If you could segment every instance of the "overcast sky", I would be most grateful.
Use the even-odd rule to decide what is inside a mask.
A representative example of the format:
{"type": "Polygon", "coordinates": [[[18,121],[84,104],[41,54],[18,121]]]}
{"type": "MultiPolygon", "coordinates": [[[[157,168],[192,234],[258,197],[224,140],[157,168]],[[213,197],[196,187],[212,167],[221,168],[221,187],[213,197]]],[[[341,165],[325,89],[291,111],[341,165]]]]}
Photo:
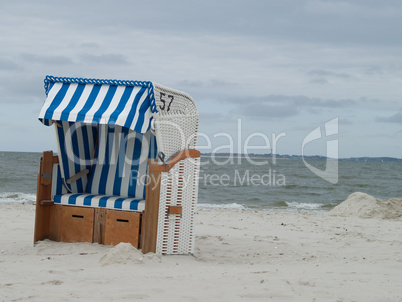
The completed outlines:
{"type": "MultiPolygon", "coordinates": [[[[233,136],[237,153],[239,120],[241,120],[241,146],[250,134],[258,132],[267,136],[271,141],[272,135],[281,136],[277,143],[277,152],[283,154],[301,154],[303,140],[310,132],[336,117],[340,121],[338,134],[325,138],[311,142],[305,149],[306,154],[326,155],[326,141],[339,139],[339,157],[370,156],[390,156],[402,158],[402,1],[374,0],[334,1],[323,0],[199,1],[102,1],[71,0],[67,1],[0,1],[0,151],[41,151],[55,148],[53,128],[42,125],[37,119],[44,97],[43,80],[46,75],[131,80],[149,80],[187,92],[196,100],[200,115],[200,131],[205,134],[198,143],[205,153],[206,135],[211,138],[212,148],[228,145],[229,141],[217,133],[226,132],[233,136]]],[[[250,140],[250,145],[264,145],[260,136],[250,140]]],[[[268,154],[268,149],[255,151],[268,154]]]]}

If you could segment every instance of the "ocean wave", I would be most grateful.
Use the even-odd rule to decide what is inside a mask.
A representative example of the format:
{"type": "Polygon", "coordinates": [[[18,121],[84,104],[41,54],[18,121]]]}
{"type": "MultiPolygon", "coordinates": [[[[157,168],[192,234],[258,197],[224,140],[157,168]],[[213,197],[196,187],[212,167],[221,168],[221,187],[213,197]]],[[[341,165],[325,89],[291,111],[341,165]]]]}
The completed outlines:
{"type": "Polygon", "coordinates": [[[212,204],[202,203],[198,203],[197,206],[198,209],[247,209],[243,205],[235,203],[227,204],[212,204]]]}
{"type": "Polygon", "coordinates": [[[314,211],[321,211],[325,210],[322,208],[326,206],[326,204],[320,203],[308,203],[290,202],[285,202],[287,205],[289,209],[297,210],[314,211]]]}
{"type": "Polygon", "coordinates": [[[0,193],[0,204],[35,204],[36,196],[35,194],[31,194],[18,192],[2,192],[4,193],[0,193]]]}
{"type": "Polygon", "coordinates": [[[288,207],[288,203],[284,201],[275,201],[277,202],[273,202],[268,205],[273,208],[277,208],[288,207]]]}

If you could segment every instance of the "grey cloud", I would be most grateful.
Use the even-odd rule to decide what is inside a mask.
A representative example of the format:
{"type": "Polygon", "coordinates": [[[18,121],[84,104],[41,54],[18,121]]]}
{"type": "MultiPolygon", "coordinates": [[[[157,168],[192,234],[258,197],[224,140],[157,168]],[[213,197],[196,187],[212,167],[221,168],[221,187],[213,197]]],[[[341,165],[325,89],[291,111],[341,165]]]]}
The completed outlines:
{"type": "Polygon", "coordinates": [[[370,66],[365,68],[364,73],[368,75],[383,75],[384,73],[383,69],[379,66],[370,66]]]}
{"type": "Polygon", "coordinates": [[[199,114],[199,118],[201,123],[212,123],[221,122],[225,123],[232,119],[231,118],[230,116],[219,113],[209,112],[200,112],[199,114]]]}
{"type": "Polygon", "coordinates": [[[239,112],[247,116],[261,119],[270,118],[284,118],[296,115],[300,112],[296,107],[294,107],[289,104],[279,105],[275,105],[261,104],[257,106],[251,106],[248,104],[241,104],[238,111],[239,112]]]}
{"type": "Polygon", "coordinates": [[[401,39],[401,34],[397,29],[401,24],[401,2],[397,1],[384,2],[366,1],[303,1],[302,7],[305,13],[298,15],[307,19],[307,22],[300,22],[300,28],[295,31],[301,33],[305,40],[324,42],[335,42],[353,44],[366,44],[383,43],[389,45],[397,45],[401,42],[394,39],[401,39]],[[315,30],[312,26],[316,26],[315,30]]]}
{"type": "Polygon", "coordinates": [[[73,64],[73,60],[70,58],[65,56],[57,55],[41,55],[29,53],[21,53],[19,57],[25,62],[42,64],[51,65],[68,65],[73,64]]]}
{"type": "Polygon", "coordinates": [[[317,127],[317,124],[306,124],[308,125],[303,124],[299,124],[296,126],[288,127],[285,132],[298,132],[309,133],[309,132],[317,127]]]}
{"type": "Polygon", "coordinates": [[[82,43],[80,46],[83,48],[98,49],[100,48],[100,45],[97,43],[93,42],[89,42],[87,43],[82,43]]]}
{"type": "Polygon", "coordinates": [[[308,72],[308,75],[316,76],[329,77],[334,77],[347,79],[352,78],[352,76],[346,73],[332,72],[333,71],[323,70],[319,70],[315,69],[317,70],[312,70],[308,72]]]}
{"type": "Polygon", "coordinates": [[[126,56],[119,54],[107,54],[97,55],[87,54],[83,54],[82,56],[81,54],[81,59],[82,63],[96,64],[109,65],[131,65],[126,56]]]}
{"type": "MultiPolygon", "coordinates": [[[[382,47],[388,45],[401,45],[402,5],[401,1],[364,1],[346,0],[342,1],[306,0],[296,1],[292,0],[270,1],[251,0],[246,2],[242,0],[218,1],[207,0],[198,2],[175,0],[168,1],[158,0],[139,6],[135,1],[125,0],[119,1],[117,5],[110,5],[110,1],[98,0],[96,7],[89,1],[72,0],[67,2],[58,2],[56,6],[52,0],[44,1],[40,3],[24,1],[27,16],[31,16],[31,11],[40,10],[44,16],[50,16],[65,28],[69,27],[75,30],[89,29],[111,33],[121,31],[129,33],[133,30],[184,35],[247,36],[260,37],[266,39],[272,39],[276,38],[294,41],[306,41],[318,43],[329,43],[367,44],[382,47]],[[74,9],[74,22],[71,22],[71,14],[65,12],[79,6],[80,10],[74,9]]],[[[4,8],[5,15],[19,10],[20,2],[10,1],[4,8]]]]}
{"type": "Polygon", "coordinates": [[[328,84],[331,82],[327,79],[329,78],[348,79],[354,78],[354,77],[346,73],[342,72],[336,72],[327,70],[315,69],[308,72],[307,71],[307,75],[312,77],[312,78],[309,82],[314,84],[318,84],[323,85],[328,84]]]}
{"type": "Polygon", "coordinates": [[[13,61],[9,59],[4,59],[0,58],[0,70],[15,70],[19,69],[19,66],[13,61]]]}
{"type": "Polygon", "coordinates": [[[213,79],[206,82],[205,81],[205,86],[208,87],[228,87],[237,85],[238,84],[227,81],[219,79],[213,79]]]}
{"type": "Polygon", "coordinates": [[[339,118],[339,124],[342,125],[352,125],[353,123],[352,121],[346,118],[339,118]]]}
{"type": "Polygon", "coordinates": [[[9,77],[5,76],[0,76],[0,103],[29,103],[41,100],[37,103],[39,104],[44,101],[44,97],[45,95],[43,85],[43,76],[41,75],[31,76],[21,75],[17,78],[13,77],[9,77]]]}
{"type": "Polygon", "coordinates": [[[183,86],[184,87],[201,88],[205,86],[205,82],[199,81],[184,80],[182,81],[177,82],[177,86],[179,87],[183,86]]]}
{"type": "Polygon", "coordinates": [[[333,99],[325,99],[313,98],[305,97],[305,100],[302,99],[300,104],[301,106],[305,106],[305,105],[317,108],[340,108],[352,106],[356,104],[357,102],[356,100],[348,99],[337,99],[339,100],[333,99]]]}
{"type": "Polygon", "coordinates": [[[182,10],[188,13],[181,16],[188,25],[187,29],[193,32],[235,34],[253,36],[260,36],[266,38],[286,37],[287,39],[320,43],[334,42],[338,43],[378,45],[378,40],[384,45],[400,45],[402,40],[400,29],[402,25],[402,3],[397,1],[386,2],[376,1],[354,1],[350,0],[340,1],[295,1],[291,0],[273,1],[233,1],[228,6],[226,2],[213,1],[215,2],[205,1],[193,8],[194,2],[181,2],[181,10],[174,11],[179,3],[175,0],[162,5],[165,15],[160,15],[161,20],[156,22],[155,26],[167,25],[171,29],[177,29],[182,30],[177,22],[170,22],[166,19],[178,14],[182,10]],[[222,19],[222,15],[231,16],[236,16],[236,18],[229,18],[222,19]],[[208,22],[205,22],[204,16],[208,16],[208,22]]]}
{"type": "Polygon", "coordinates": [[[371,65],[362,68],[362,73],[369,75],[386,76],[392,74],[400,74],[402,71],[402,65],[400,62],[396,62],[394,58],[391,63],[381,65],[381,66],[376,65],[374,66],[369,66],[371,65]]]}
{"type": "Polygon", "coordinates": [[[248,103],[259,104],[263,103],[276,104],[287,104],[298,107],[305,107],[305,106],[321,108],[326,107],[333,108],[337,108],[351,105],[356,104],[357,100],[347,99],[327,99],[317,98],[300,95],[293,96],[283,95],[270,95],[262,97],[248,97],[247,100],[240,98],[232,98],[225,101],[241,103],[248,103]]]}
{"type": "Polygon", "coordinates": [[[311,80],[308,82],[315,84],[319,84],[324,85],[330,83],[324,78],[316,78],[311,80]]]}
{"type": "Polygon", "coordinates": [[[260,97],[238,98],[227,100],[224,101],[235,103],[237,108],[233,109],[233,113],[242,114],[252,117],[259,118],[284,118],[294,116],[302,113],[303,112],[308,112],[314,114],[319,114],[324,109],[337,109],[350,107],[356,105],[359,101],[348,99],[329,99],[313,98],[304,96],[269,95],[271,96],[260,97]]]}
{"type": "Polygon", "coordinates": [[[402,124],[402,110],[389,117],[382,117],[378,116],[376,119],[377,122],[395,123],[399,123],[402,124]]]}
{"type": "Polygon", "coordinates": [[[238,84],[227,81],[215,79],[211,80],[205,81],[196,81],[186,80],[180,81],[175,84],[179,87],[181,86],[185,87],[200,88],[208,88],[223,87],[234,86],[238,84]]]}

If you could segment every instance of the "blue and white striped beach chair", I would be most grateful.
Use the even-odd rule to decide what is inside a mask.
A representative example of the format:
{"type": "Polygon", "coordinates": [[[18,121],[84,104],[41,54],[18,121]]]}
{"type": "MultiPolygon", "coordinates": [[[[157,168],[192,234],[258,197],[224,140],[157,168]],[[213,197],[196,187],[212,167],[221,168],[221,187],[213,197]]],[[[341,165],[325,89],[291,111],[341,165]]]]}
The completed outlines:
{"type": "Polygon", "coordinates": [[[114,244],[124,241],[129,242],[147,252],[154,252],[162,254],[184,254],[193,252],[194,246],[193,221],[198,192],[199,152],[195,150],[198,130],[198,113],[193,100],[186,94],[150,82],[62,78],[47,76],[45,80],[46,98],[38,119],[47,126],[54,125],[56,132],[57,156],[53,156],[52,152],[44,152],[41,163],[38,185],[34,242],[48,238],[59,241],[85,241],[114,244]]]}

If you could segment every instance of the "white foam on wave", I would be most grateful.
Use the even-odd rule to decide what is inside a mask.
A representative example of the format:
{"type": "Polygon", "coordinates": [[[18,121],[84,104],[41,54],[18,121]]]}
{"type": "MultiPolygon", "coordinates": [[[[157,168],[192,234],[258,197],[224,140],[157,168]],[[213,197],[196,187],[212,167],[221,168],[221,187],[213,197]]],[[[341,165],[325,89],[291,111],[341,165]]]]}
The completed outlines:
{"type": "Polygon", "coordinates": [[[198,203],[197,206],[198,209],[246,209],[243,205],[235,203],[227,204],[214,204],[198,203]]]}
{"type": "Polygon", "coordinates": [[[326,210],[322,207],[326,205],[325,204],[319,203],[307,203],[289,202],[285,202],[287,205],[288,206],[288,210],[293,211],[299,211],[304,212],[302,211],[309,212],[326,212],[326,210]]]}
{"type": "Polygon", "coordinates": [[[35,194],[24,193],[18,192],[2,192],[4,193],[0,193],[0,204],[35,204],[36,197],[35,194]]]}
{"type": "Polygon", "coordinates": [[[323,205],[324,204],[316,203],[307,203],[289,202],[285,202],[288,206],[288,207],[292,208],[301,209],[310,209],[312,210],[321,208],[323,205]]]}

